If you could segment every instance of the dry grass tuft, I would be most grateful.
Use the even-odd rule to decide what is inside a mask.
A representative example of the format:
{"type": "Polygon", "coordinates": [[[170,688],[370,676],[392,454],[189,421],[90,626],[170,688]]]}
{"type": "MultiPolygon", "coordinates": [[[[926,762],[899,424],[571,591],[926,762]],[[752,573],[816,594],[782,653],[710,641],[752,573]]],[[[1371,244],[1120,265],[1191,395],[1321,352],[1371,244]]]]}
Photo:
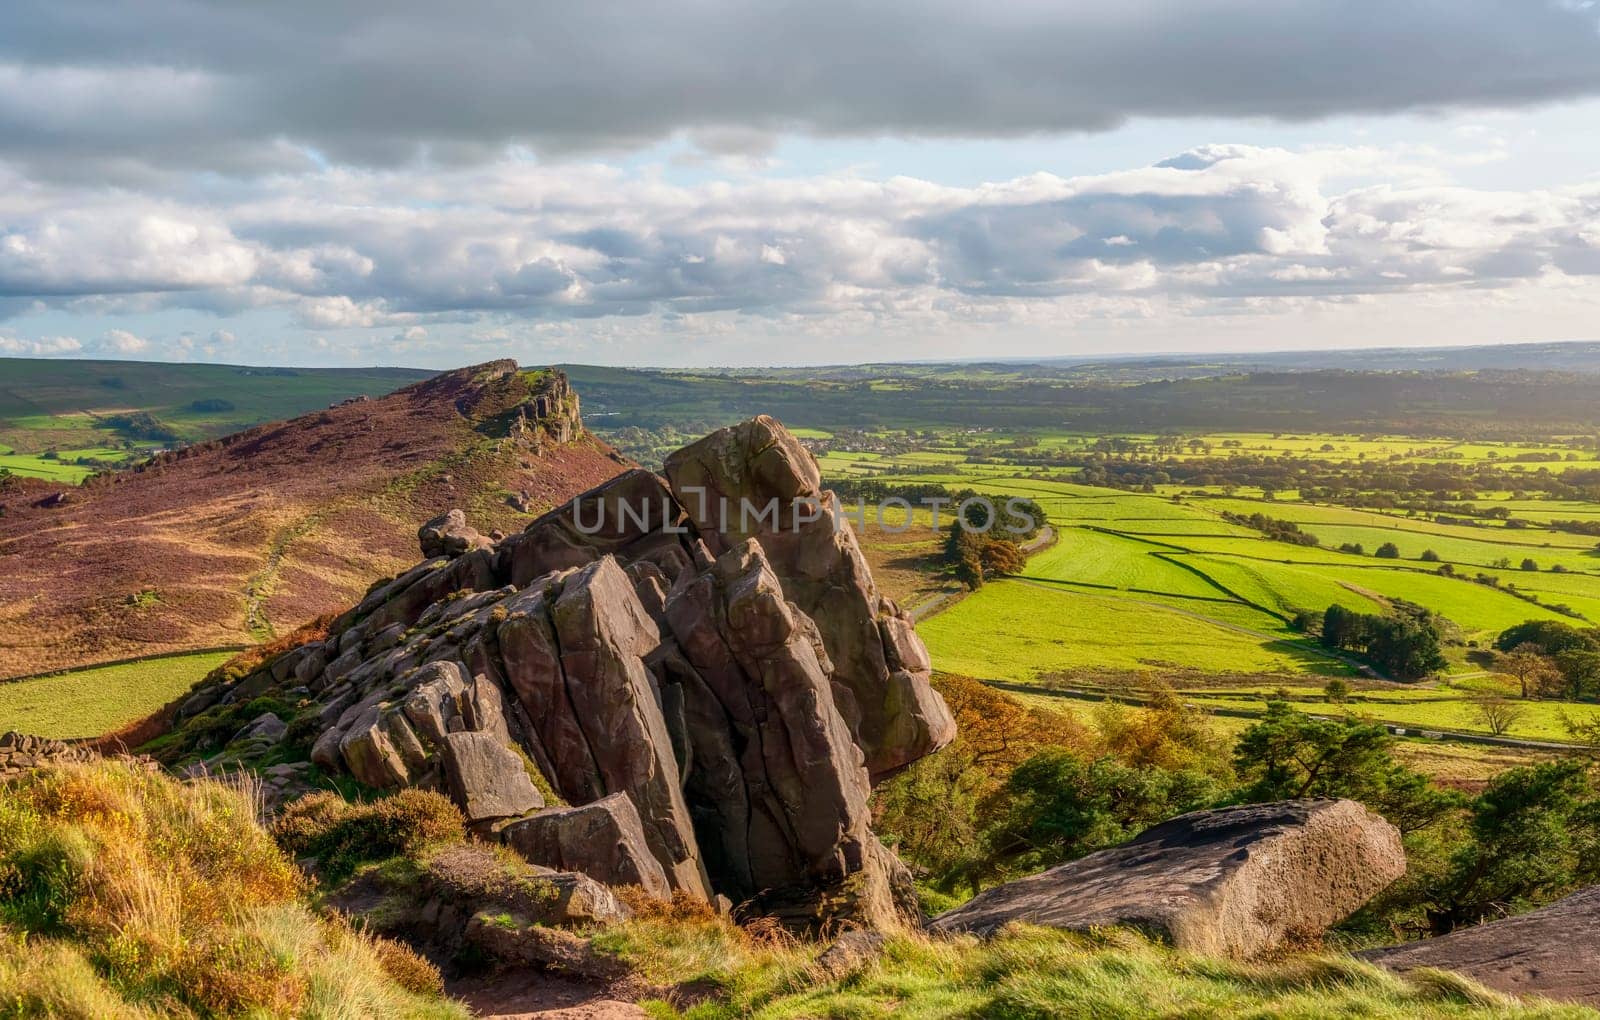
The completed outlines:
{"type": "Polygon", "coordinates": [[[353,803],[330,791],[314,793],[291,803],[274,822],[272,833],[281,846],[296,857],[316,856],[321,873],[332,878],[343,877],[361,863],[382,860],[399,855],[413,857],[429,845],[459,842],[465,839],[463,819],[452,801],[436,792],[407,788],[371,803],[353,803]]]}
{"type": "Polygon", "coordinates": [[[407,966],[392,948],[349,932],[314,915],[302,901],[303,884],[298,872],[258,823],[249,793],[211,780],[185,784],[122,762],[102,761],[41,769],[0,789],[0,974],[0,1002],[6,1015],[107,1017],[276,1015],[369,1017],[458,1016],[456,1008],[437,999],[437,984],[415,965],[407,966]]]}

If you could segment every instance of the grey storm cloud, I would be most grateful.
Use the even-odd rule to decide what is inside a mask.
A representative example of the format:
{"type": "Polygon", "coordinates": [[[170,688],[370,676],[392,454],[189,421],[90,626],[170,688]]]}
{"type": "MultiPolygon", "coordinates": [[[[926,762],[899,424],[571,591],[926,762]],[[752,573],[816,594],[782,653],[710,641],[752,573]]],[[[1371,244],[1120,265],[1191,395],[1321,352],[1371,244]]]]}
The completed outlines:
{"type": "Polygon", "coordinates": [[[633,0],[559,3],[279,0],[11,0],[0,6],[0,158],[50,166],[55,175],[136,174],[141,167],[199,166],[236,173],[315,170],[321,160],[369,166],[402,164],[422,153],[441,164],[489,161],[510,143],[544,152],[634,147],[681,132],[704,137],[709,151],[760,146],[768,133],[982,137],[1106,129],[1137,116],[1256,116],[1300,120],[1338,114],[1530,104],[1600,93],[1600,11],[1576,0],[1135,0],[1101,4],[948,0],[658,3],[633,0]]]}

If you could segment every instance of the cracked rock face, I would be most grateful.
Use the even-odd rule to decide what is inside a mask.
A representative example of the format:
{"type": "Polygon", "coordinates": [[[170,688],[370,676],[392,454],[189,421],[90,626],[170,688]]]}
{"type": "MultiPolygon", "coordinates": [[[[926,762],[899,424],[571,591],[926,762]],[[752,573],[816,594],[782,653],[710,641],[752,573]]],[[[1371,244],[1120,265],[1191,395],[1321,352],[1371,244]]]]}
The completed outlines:
{"type": "MultiPolygon", "coordinates": [[[[709,900],[718,896],[800,927],[840,921],[881,928],[916,915],[907,872],[868,828],[868,800],[873,782],[946,745],[955,735],[950,713],[929,684],[929,659],[908,618],[877,591],[853,534],[807,451],[774,420],[761,417],[713,434],[668,458],[664,477],[630,470],[496,543],[478,536],[459,513],[444,514],[423,529],[424,562],[374,591],[335,623],[327,640],[289,651],[260,671],[310,688],[323,726],[311,754],[316,763],[375,787],[428,786],[451,794],[478,832],[501,839],[539,865],[581,871],[601,881],[709,900]]],[[[203,707],[229,695],[202,689],[191,701],[203,707]]]]}

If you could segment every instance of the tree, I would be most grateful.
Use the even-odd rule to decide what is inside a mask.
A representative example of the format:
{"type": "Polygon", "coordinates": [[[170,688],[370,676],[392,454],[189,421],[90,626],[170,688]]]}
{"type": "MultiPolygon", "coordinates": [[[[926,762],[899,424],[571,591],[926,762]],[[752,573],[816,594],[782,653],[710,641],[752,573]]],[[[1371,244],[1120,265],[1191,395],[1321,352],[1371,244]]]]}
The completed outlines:
{"type": "Polygon", "coordinates": [[[1473,699],[1474,707],[1492,735],[1503,736],[1524,712],[1524,707],[1508,699],[1495,695],[1483,695],[1473,699]]]}
{"type": "Polygon", "coordinates": [[[1358,648],[1365,645],[1364,616],[1335,603],[1324,612],[1322,624],[1322,642],[1335,648],[1348,649],[1358,648]]]}
{"type": "Polygon", "coordinates": [[[1438,553],[1431,549],[1427,549],[1422,552],[1419,559],[1424,562],[1439,562],[1440,560],[1438,553]]]}
{"type": "Polygon", "coordinates": [[[1510,769],[1491,779],[1487,788],[1472,802],[1467,841],[1451,855],[1450,865],[1428,892],[1427,917],[1435,935],[1547,901],[1595,878],[1600,862],[1595,851],[1600,814],[1587,775],[1587,763],[1569,759],[1510,769]]]}
{"type": "Polygon", "coordinates": [[[1535,572],[1539,569],[1537,562],[1531,558],[1525,558],[1521,563],[1520,568],[1522,571],[1535,572]]]}
{"type": "Polygon", "coordinates": [[[1542,647],[1531,642],[1524,642],[1511,651],[1496,656],[1495,663],[1499,671],[1515,679],[1519,685],[1521,696],[1526,699],[1560,692],[1565,679],[1555,662],[1543,653],[1542,647]]]}
{"type": "Polygon", "coordinates": [[[936,684],[957,724],[955,740],[939,754],[923,758],[878,787],[876,829],[912,865],[930,874],[935,885],[949,890],[963,884],[974,892],[990,869],[983,834],[1004,802],[996,797],[1018,765],[1048,746],[1089,751],[1093,736],[1070,715],[1029,706],[974,679],[944,674],[936,684]]]}
{"type": "Polygon", "coordinates": [[[1400,679],[1418,679],[1444,668],[1449,663],[1442,652],[1440,632],[1432,619],[1421,619],[1408,616],[1391,615],[1382,617],[1368,617],[1367,655],[1380,670],[1400,679]]]}
{"type": "Polygon", "coordinates": [[[1506,629],[1499,634],[1493,646],[1500,651],[1509,651],[1523,644],[1533,644],[1544,654],[1551,655],[1573,649],[1600,651],[1600,631],[1579,629],[1561,621],[1549,620],[1529,620],[1506,629]]]}
{"type": "Polygon", "coordinates": [[[1017,543],[989,532],[969,529],[959,519],[948,526],[943,556],[959,580],[975,590],[981,587],[985,579],[1020,572],[1026,566],[1026,555],[1017,543]]]}
{"type": "Polygon", "coordinates": [[[1284,701],[1269,702],[1266,714],[1239,737],[1234,754],[1236,766],[1245,785],[1240,794],[1245,801],[1258,802],[1307,797],[1346,797],[1359,800],[1381,814],[1405,833],[1431,826],[1461,804],[1460,796],[1434,787],[1426,777],[1395,762],[1389,752],[1394,740],[1381,726],[1349,720],[1318,720],[1294,710],[1284,701]]]}
{"type": "Polygon", "coordinates": [[[1328,681],[1324,687],[1324,694],[1329,703],[1341,704],[1347,701],[1351,690],[1349,683],[1341,678],[1333,678],[1328,681]]]}
{"type": "Polygon", "coordinates": [[[1600,651],[1572,649],[1555,654],[1554,660],[1566,683],[1566,693],[1568,697],[1576,699],[1600,692],[1600,651]]]}
{"type": "Polygon", "coordinates": [[[1020,573],[1026,567],[1026,555],[1018,544],[1010,540],[998,539],[990,539],[982,544],[980,555],[980,562],[984,573],[989,576],[1000,576],[1020,573]]]}
{"type": "Polygon", "coordinates": [[[1009,808],[986,836],[994,858],[1015,870],[1034,871],[1123,842],[1149,826],[1179,814],[1211,805],[1223,792],[1214,779],[1194,771],[1170,771],[1153,767],[1129,767],[1108,756],[1091,760],[1064,748],[1047,748],[1027,760],[1012,773],[1005,787],[1009,808]]]}
{"type": "Polygon", "coordinates": [[[1392,542],[1385,542],[1376,549],[1374,556],[1378,558],[1395,559],[1399,558],[1400,554],[1399,550],[1396,544],[1392,542]]]}

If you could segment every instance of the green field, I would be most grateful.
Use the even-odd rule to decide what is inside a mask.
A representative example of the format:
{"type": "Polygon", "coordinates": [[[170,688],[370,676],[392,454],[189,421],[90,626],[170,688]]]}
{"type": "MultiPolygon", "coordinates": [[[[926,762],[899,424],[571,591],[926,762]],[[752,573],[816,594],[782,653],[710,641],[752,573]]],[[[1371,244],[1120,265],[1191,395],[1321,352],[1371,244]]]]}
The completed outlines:
{"type": "Polygon", "coordinates": [[[1150,670],[1191,667],[1202,663],[1216,671],[1345,674],[1351,670],[1285,635],[1278,638],[1241,633],[1219,620],[1206,619],[1174,604],[1033,584],[1018,579],[993,582],[948,609],[917,624],[937,668],[987,679],[1033,680],[1054,672],[1085,669],[1150,670]]]}
{"type": "Polygon", "coordinates": [[[1436,512],[1348,506],[1235,484],[1165,485],[1139,492],[1088,484],[1074,473],[1030,466],[1029,458],[1060,456],[1094,459],[1097,451],[1149,460],[1173,456],[1226,476],[1239,456],[1307,458],[1338,474],[1364,459],[1431,471],[1434,464],[1511,465],[1497,478],[1508,479],[1543,466],[1594,465],[1595,451],[1561,442],[1455,442],[1394,436],[1222,432],[1180,437],[1059,432],[1023,435],[1005,429],[913,431],[884,428],[820,441],[824,478],[976,490],[998,497],[1029,496],[1048,512],[1059,540],[1031,558],[1022,576],[953,603],[919,625],[939,667],[999,679],[1025,679],[1092,668],[1267,672],[1289,676],[1348,672],[1349,662],[1330,657],[1287,625],[1298,612],[1319,613],[1333,603],[1377,615],[1400,603],[1422,606],[1449,621],[1451,673],[1472,673],[1466,652],[1525,619],[1551,619],[1586,627],[1600,623],[1600,554],[1595,537],[1552,530],[1549,521],[1600,519],[1600,504],[1569,498],[1537,499],[1505,492],[1448,493],[1436,512]],[[1293,523],[1317,539],[1315,546],[1279,542],[1224,515],[1262,515],[1293,523]],[[1483,512],[1492,508],[1521,522],[1517,528],[1483,512]],[[1399,549],[1396,559],[1373,555],[1389,541],[1399,549]],[[1362,554],[1339,550],[1346,543],[1362,545],[1362,554]]]}
{"type": "Polygon", "coordinates": [[[13,730],[54,738],[95,737],[148,715],[187,691],[193,684],[237,653],[231,651],[185,654],[89,668],[40,677],[0,683],[0,732],[13,730]]]}

